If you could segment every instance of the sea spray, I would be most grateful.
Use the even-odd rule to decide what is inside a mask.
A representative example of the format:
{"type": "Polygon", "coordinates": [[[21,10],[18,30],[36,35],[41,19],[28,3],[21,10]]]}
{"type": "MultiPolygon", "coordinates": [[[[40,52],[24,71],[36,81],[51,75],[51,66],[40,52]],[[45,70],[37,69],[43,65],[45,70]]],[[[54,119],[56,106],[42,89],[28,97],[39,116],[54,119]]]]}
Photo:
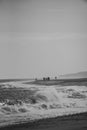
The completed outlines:
{"type": "MultiPolygon", "coordinates": [[[[74,114],[74,113],[87,112],[87,87],[83,86],[79,87],[80,86],[65,86],[61,87],[57,86],[49,86],[27,85],[27,86],[23,84],[23,86],[20,82],[20,84],[14,83],[15,84],[11,85],[17,87],[16,90],[17,91],[19,91],[17,88],[20,88],[21,90],[21,86],[23,88],[22,91],[20,91],[22,94],[24,94],[25,90],[29,91],[29,93],[32,92],[32,95],[27,97],[28,102],[23,102],[27,100],[23,100],[22,103],[23,104],[17,104],[18,102],[16,104],[14,103],[9,105],[9,104],[2,105],[4,104],[2,103],[0,103],[0,122],[4,122],[4,125],[7,124],[11,123],[20,122],[38,119],[54,117],[58,116],[74,114]],[[74,93],[74,92],[78,92],[85,95],[85,98],[69,98],[69,94],[74,93]],[[34,90],[34,94],[33,92],[34,90]],[[31,90],[33,91],[30,91],[31,90]]],[[[3,123],[0,123],[0,125],[3,125],[3,123]]],[[[18,95],[17,95],[18,97],[20,96],[18,95]]],[[[16,99],[18,100],[20,99],[16,99]]],[[[10,92],[10,89],[9,90],[10,92]]]]}

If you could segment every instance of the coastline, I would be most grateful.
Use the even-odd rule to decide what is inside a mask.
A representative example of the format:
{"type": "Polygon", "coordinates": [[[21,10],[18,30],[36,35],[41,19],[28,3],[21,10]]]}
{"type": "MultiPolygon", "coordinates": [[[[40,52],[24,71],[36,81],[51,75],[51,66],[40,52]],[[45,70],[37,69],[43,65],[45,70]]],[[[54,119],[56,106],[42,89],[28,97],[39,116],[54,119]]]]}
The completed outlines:
{"type": "Polygon", "coordinates": [[[9,125],[4,127],[4,126],[0,128],[0,130],[43,130],[41,129],[46,130],[58,130],[56,129],[61,130],[75,130],[73,129],[78,130],[86,130],[87,128],[87,112],[85,112],[83,113],[74,114],[70,115],[60,116],[52,118],[49,118],[37,120],[24,123],[9,125]]]}

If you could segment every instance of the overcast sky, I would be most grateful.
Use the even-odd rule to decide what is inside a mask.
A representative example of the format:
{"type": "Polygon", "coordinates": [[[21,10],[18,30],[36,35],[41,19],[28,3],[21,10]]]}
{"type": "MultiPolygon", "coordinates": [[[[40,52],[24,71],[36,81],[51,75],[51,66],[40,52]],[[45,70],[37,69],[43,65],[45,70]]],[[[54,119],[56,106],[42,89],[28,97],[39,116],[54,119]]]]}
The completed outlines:
{"type": "Polygon", "coordinates": [[[0,0],[0,78],[30,78],[34,77],[53,76],[57,76],[60,74],[72,73],[80,71],[87,71],[87,4],[86,0],[0,0]]]}

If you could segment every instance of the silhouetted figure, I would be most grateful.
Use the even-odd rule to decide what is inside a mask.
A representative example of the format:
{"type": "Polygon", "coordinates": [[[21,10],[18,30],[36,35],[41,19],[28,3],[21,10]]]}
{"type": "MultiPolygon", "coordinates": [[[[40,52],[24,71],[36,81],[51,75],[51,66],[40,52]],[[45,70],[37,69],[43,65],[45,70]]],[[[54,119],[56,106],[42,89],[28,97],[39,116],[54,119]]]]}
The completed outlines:
{"type": "Polygon", "coordinates": [[[43,78],[44,82],[46,79],[44,76],[43,78]]]}
{"type": "Polygon", "coordinates": [[[35,78],[35,81],[37,81],[37,78],[35,78]]]}
{"type": "Polygon", "coordinates": [[[50,78],[50,77],[48,77],[47,79],[49,82],[50,78]]]}
{"type": "Polygon", "coordinates": [[[43,77],[43,81],[49,81],[50,79],[50,77],[44,78],[46,77],[43,77]]]}
{"type": "Polygon", "coordinates": [[[57,80],[57,77],[55,77],[55,80],[57,80]]]}

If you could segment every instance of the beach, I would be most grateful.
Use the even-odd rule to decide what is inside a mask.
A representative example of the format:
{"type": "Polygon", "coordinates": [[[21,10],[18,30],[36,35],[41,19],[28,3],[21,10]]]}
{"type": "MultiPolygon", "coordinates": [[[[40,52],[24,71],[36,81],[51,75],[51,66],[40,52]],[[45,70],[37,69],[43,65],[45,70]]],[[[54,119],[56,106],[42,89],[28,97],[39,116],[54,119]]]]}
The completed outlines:
{"type": "Polygon", "coordinates": [[[54,118],[42,119],[37,121],[31,122],[29,122],[21,124],[12,125],[0,128],[0,130],[87,130],[87,113],[79,113],[81,114],[76,114],[67,116],[63,116],[54,118]]]}

